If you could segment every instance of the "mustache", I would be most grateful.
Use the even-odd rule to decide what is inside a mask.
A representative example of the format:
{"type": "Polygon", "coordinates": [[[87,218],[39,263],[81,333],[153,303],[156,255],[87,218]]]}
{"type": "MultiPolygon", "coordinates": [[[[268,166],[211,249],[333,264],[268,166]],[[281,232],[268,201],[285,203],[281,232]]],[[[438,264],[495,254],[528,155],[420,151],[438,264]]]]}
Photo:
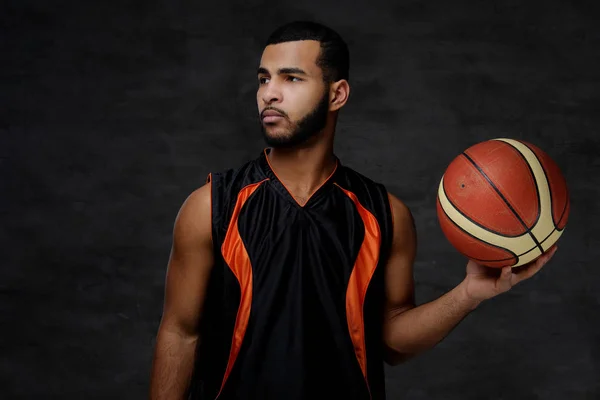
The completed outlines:
{"type": "Polygon", "coordinates": [[[279,113],[284,117],[287,119],[288,117],[287,113],[280,109],[275,107],[269,106],[262,110],[260,114],[260,116],[261,120],[263,116],[266,111],[271,111],[269,110],[275,111],[279,113]]]}

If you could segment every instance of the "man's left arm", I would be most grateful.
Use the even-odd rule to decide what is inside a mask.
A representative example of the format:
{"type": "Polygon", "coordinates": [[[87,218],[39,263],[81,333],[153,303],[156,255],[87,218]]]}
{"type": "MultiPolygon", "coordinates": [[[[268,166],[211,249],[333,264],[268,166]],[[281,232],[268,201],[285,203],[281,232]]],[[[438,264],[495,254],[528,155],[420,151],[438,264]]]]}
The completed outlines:
{"type": "Polygon", "coordinates": [[[512,272],[510,266],[498,271],[497,277],[489,274],[491,270],[469,261],[467,265],[467,274],[464,280],[450,291],[433,301],[417,306],[414,299],[413,265],[416,253],[417,241],[415,225],[409,209],[398,199],[390,194],[390,201],[394,220],[393,242],[385,273],[385,290],[386,300],[383,333],[383,339],[387,352],[387,363],[394,365],[413,357],[424,351],[432,348],[443,339],[472,311],[483,301],[508,290],[515,284],[535,274],[552,256],[555,249],[517,273],[512,272]]]}

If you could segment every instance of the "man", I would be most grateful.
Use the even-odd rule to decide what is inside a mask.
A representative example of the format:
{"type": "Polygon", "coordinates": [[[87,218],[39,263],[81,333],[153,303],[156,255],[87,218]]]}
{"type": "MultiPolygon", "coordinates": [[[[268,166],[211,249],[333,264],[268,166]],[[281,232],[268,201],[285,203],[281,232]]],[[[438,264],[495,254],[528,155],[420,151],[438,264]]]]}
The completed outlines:
{"type": "Polygon", "coordinates": [[[209,175],[207,183],[188,196],[175,221],[172,250],[167,271],[163,317],[158,332],[151,379],[151,399],[319,399],[385,399],[384,361],[394,365],[435,346],[469,313],[483,301],[510,289],[513,285],[535,274],[551,258],[552,251],[518,272],[505,267],[500,274],[469,261],[465,279],[451,291],[432,302],[418,306],[414,303],[413,266],[416,244],[415,230],[409,209],[380,184],[343,165],[333,152],[334,134],[338,114],[349,98],[348,51],[341,37],[327,27],[311,22],[296,22],[281,27],[270,36],[262,55],[258,72],[257,104],[267,148],[258,157],[235,169],[209,175]]]}

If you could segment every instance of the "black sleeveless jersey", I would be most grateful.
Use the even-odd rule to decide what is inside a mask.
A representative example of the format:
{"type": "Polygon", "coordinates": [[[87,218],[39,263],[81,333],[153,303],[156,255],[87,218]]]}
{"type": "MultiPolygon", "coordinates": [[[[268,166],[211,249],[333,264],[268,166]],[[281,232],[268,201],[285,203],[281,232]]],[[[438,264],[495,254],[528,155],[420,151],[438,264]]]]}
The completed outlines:
{"type": "Polygon", "coordinates": [[[202,314],[201,333],[190,397],[194,399],[260,399],[264,400],[329,399],[385,399],[382,332],[384,301],[384,270],[391,244],[393,223],[388,195],[384,186],[342,165],[338,158],[336,169],[304,206],[298,204],[270,167],[266,148],[259,156],[238,168],[210,174],[212,197],[212,230],[215,261],[202,314]]]}

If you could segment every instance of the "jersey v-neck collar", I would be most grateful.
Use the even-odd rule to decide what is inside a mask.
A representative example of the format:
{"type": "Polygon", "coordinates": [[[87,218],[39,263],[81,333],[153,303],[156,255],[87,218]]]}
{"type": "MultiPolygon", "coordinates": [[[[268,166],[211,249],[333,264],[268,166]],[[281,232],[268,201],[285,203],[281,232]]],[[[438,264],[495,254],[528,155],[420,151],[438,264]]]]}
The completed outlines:
{"type": "Polygon", "coordinates": [[[261,169],[264,174],[269,180],[273,188],[284,197],[295,205],[300,208],[307,208],[316,202],[324,194],[329,191],[335,182],[337,176],[341,168],[341,163],[338,157],[335,156],[336,165],[333,171],[330,175],[309,198],[303,206],[293,197],[291,193],[279,178],[273,169],[268,159],[268,153],[270,152],[270,148],[265,148],[261,153],[258,162],[261,169]]]}

